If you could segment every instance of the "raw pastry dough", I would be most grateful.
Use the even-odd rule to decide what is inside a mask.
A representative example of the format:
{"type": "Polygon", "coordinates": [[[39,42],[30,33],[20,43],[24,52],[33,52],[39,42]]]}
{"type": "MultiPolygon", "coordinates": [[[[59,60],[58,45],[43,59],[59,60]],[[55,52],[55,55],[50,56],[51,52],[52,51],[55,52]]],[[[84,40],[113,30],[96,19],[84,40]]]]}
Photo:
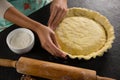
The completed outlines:
{"type": "Polygon", "coordinates": [[[90,58],[103,55],[104,51],[105,51],[109,48],[110,48],[112,43],[114,39],[114,31],[112,26],[106,18],[98,13],[99,12],[96,12],[82,8],[70,8],[68,12],[64,19],[62,21],[59,25],[55,32],[57,37],[58,42],[60,45],[62,50],[68,53],[68,55],[72,58],[80,58],[78,59],[85,58],[83,59],[89,60],[90,58]]]}

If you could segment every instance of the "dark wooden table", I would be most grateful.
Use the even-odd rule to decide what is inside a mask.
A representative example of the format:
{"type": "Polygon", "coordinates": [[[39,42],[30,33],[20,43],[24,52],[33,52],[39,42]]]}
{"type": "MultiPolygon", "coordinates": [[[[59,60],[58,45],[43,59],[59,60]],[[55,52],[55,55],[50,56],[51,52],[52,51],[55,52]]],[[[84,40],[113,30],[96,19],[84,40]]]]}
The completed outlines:
{"type": "MultiPolygon", "coordinates": [[[[96,70],[97,74],[101,76],[104,76],[114,78],[118,80],[120,80],[120,0],[68,0],[68,6],[71,7],[83,7],[85,8],[94,10],[99,12],[108,18],[113,26],[114,26],[116,39],[115,40],[113,44],[113,47],[106,52],[102,57],[97,57],[96,59],[92,59],[87,61],[85,60],[71,59],[69,58],[66,60],[60,58],[56,58],[50,55],[48,52],[41,48],[40,43],[35,33],[35,37],[36,41],[34,47],[31,52],[27,53],[28,54],[19,55],[15,54],[11,51],[9,49],[6,43],[6,38],[9,32],[16,28],[18,28],[18,26],[14,25],[8,28],[2,32],[0,34],[0,58],[3,58],[17,60],[20,56],[24,56],[32,58],[35,58],[41,60],[49,61],[62,64],[74,66],[79,67],[96,70]]],[[[0,80],[20,80],[20,78],[21,74],[17,73],[15,69],[11,68],[0,67],[0,80]]],[[[47,5],[47,6],[41,9],[29,16],[30,17],[33,19],[38,21],[46,25],[49,17],[49,5],[47,5]]],[[[37,78],[35,79],[40,80],[45,80],[47,79],[37,78]]]]}

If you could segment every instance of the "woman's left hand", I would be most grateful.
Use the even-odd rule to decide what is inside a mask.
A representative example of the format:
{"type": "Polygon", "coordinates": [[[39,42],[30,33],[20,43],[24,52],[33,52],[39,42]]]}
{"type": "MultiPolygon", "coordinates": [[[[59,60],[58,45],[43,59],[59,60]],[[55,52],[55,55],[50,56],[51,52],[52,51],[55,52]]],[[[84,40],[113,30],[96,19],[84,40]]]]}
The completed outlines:
{"type": "Polygon", "coordinates": [[[65,15],[67,11],[67,0],[53,0],[53,1],[50,7],[50,17],[48,22],[48,26],[53,30],[55,30],[58,25],[65,15]]]}

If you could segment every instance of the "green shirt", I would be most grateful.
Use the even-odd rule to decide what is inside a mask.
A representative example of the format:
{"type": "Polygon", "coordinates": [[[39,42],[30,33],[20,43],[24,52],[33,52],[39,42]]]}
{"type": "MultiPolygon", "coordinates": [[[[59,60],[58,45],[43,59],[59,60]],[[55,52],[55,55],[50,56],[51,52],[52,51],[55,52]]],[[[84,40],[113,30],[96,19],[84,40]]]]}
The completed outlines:
{"type": "MultiPolygon", "coordinates": [[[[21,12],[27,16],[41,8],[50,2],[52,0],[6,0],[9,2],[17,9],[21,12]]],[[[0,18],[0,31],[1,31],[8,27],[12,25],[13,23],[6,20],[2,18],[0,18]]]]}

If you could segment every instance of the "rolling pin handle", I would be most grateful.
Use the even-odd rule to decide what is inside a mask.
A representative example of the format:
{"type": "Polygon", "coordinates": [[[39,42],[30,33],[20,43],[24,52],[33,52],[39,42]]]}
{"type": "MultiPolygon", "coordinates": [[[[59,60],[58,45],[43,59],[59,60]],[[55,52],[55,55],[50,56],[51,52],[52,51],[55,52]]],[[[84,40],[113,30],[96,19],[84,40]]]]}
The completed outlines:
{"type": "Polygon", "coordinates": [[[0,66],[7,67],[11,67],[15,68],[16,67],[16,63],[17,61],[6,59],[0,59],[0,66]]]}
{"type": "Polygon", "coordinates": [[[115,79],[105,77],[97,76],[97,80],[117,80],[115,79]]]}

